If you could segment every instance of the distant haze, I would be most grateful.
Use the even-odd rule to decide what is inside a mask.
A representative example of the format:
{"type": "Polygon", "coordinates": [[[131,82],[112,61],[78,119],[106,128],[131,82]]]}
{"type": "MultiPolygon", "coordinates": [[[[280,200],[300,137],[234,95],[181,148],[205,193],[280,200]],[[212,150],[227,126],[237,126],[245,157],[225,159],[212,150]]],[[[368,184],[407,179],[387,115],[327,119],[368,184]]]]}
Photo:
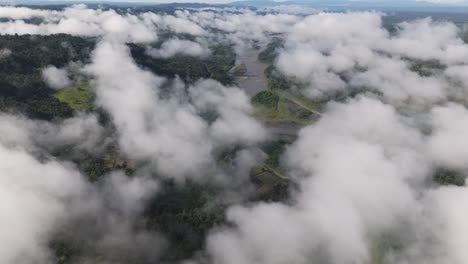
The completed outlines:
{"type": "Polygon", "coordinates": [[[98,0],[100,1],[92,0],[81,0],[77,1],[73,0],[63,0],[59,1],[55,0],[0,0],[0,3],[21,4],[36,3],[42,3],[46,4],[51,2],[56,3],[70,3],[81,2],[106,3],[110,2],[129,3],[153,3],[157,4],[166,3],[203,3],[214,4],[241,3],[245,3],[251,5],[256,5],[258,4],[263,5],[267,2],[271,2],[271,5],[288,3],[303,4],[310,4],[331,5],[344,4],[352,6],[357,5],[386,5],[386,6],[390,5],[394,6],[420,4],[439,4],[443,5],[447,4],[451,5],[464,4],[468,3],[466,0],[397,0],[393,1],[385,0],[315,0],[298,0],[294,1],[282,0],[256,0],[244,1],[222,0],[98,0]]]}

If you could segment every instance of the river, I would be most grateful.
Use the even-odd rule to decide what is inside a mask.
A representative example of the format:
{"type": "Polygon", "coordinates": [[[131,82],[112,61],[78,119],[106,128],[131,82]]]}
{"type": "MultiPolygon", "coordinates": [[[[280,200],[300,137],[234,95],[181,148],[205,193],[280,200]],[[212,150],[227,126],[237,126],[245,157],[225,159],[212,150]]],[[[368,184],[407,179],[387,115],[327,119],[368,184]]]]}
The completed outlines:
{"type": "MultiPolygon", "coordinates": [[[[250,98],[259,92],[263,91],[268,89],[268,83],[265,71],[268,65],[259,61],[258,58],[258,50],[251,47],[246,47],[242,53],[238,58],[238,64],[244,64],[247,72],[241,77],[237,81],[240,88],[242,88],[250,98]]],[[[278,122],[264,122],[265,127],[270,131],[270,133],[276,137],[284,139],[293,140],[296,138],[299,131],[303,126],[292,123],[278,122]]]]}

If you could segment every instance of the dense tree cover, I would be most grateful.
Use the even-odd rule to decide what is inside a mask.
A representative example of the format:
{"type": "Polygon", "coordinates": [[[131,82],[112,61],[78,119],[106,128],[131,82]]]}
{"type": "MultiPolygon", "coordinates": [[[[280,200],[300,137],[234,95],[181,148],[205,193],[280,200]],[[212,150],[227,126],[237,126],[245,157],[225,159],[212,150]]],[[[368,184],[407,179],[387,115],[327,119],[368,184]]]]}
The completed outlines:
{"type": "Polygon", "coordinates": [[[166,59],[152,58],[146,54],[146,47],[134,44],[129,44],[132,56],[138,64],[150,70],[155,74],[173,78],[177,75],[184,81],[189,82],[204,78],[211,78],[219,81],[224,84],[228,84],[233,81],[228,72],[234,66],[235,60],[235,53],[232,47],[223,45],[214,46],[210,47],[212,55],[205,59],[188,56],[179,55],[166,59]]]}
{"type": "Polygon", "coordinates": [[[4,35],[0,36],[0,48],[12,50],[12,54],[9,56],[0,60],[0,73],[5,74],[19,74],[24,75],[36,73],[40,69],[49,65],[53,65],[57,67],[62,67],[66,65],[71,61],[80,61],[84,63],[88,62],[90,53],[94,48],[95,42],[92,40],[64,34],[58,34],[54,35],[43,36],[37,35],[4,35]]]}
{"type": "Polygon", "coordinates": [[[0,59],[0,109],[12,111],[20,111],[30,117],[34,118],[50,120],[49,119],[70,117],[73,113],[72,109],[68,104],[60,102],[52,95],[56,92],[46,85],[42,78],[42,69],[50,65],[58,67],[64,67],[71,61],[78,61],[85,62],[89,61],[90,53],[94,47],[94,41],[63,34],[45,36],[27,35],[4,35],[0,36],[0,48],[10,50],[11,54],[0,59]]]}
{"type": "Polygon", "coordinates": [[[464,186],[465,182],[466,176],[456,171],[443,168],[441,168],[437,170],[433,176],[433,181],[438,184],[443,185],[447,185],[464,186]]]}
{"type": "Polygon", "coordinates": [[[61,118],[72,117],[73,111],[66,103],[62,103],[52,96],[53,91],[49,88],[40,80],[36,80],[32,77],[30,78],[25,78],[23,82],[11,82],[0,80],[0,110],[9,112],[12,111],[18,111],[29,117],[38,119],[51,120],[55,118],[61,118]]]}
{"type": "Polygon", "coordinates": [[[280,38],[276,37],[275,36],[263,51],[259,53],[258,58],[260,61],[265,63],[272,64],[278,55],[278,49],[284,47],[284,40],[280,38]]]}
{"type": "Polygon", "coordinates": [[[163,233],[170,242],[170,248],[164,253],[163,261],[169,261],[182,260],[191,256],[197,251],[203,248],[207,232],[216,225],[220,225],[225,222],[224,215],[226,207],[223,203],[216,198],[219,193],[219,188],[205,184],[201,184],[189,182],[183,186],[179,186],[169,182],[164,185],[164,191],[156,195],[148,207],[145,214],[148,222],[149,228],[163,233]]]}

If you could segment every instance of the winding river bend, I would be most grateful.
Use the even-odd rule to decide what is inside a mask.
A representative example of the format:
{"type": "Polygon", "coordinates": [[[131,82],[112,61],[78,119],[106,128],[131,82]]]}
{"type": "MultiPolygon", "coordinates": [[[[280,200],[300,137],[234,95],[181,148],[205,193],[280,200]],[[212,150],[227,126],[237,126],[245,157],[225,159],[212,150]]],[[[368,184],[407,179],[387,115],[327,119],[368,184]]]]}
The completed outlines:
{"type": "Polygon", "coordinates": [[[245,65],[246,72],[241,78],[240,76],[238,82],[240,87],[246,92],[249,97],[252,97],[259,92],[267,89],[267,78],[265,74],[265,70],[268,65],[263,63],[258,60],[258,51],[253,48],[249,47],[244,50],[244,52],[239,57],[238,59],[241,64],[245,65]]]}
{"type": "MultiPolygon", "coordinates": [[[[268,65],[259,61],[258,58],[259,51],[250,46],[245,48],[241,55],[238,58],[238,63],[245,65],[246,73],[237,80],[239,87],[243,89],[251,99],[257,93],[268,89],[268,81],[264,71],[268,65]]],[[[265,127],[275,136],[277,137],[289,139],[295,139],[299,131],[303,126],[294,123],[278,122],[268,122],[264,122],[265,127]]]]}

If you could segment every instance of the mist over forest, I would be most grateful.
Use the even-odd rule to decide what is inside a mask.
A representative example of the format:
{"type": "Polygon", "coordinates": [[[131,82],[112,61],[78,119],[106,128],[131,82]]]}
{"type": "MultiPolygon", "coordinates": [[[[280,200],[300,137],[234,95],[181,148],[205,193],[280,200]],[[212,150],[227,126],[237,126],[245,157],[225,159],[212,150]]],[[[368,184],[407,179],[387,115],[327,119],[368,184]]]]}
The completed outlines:
{"type": "Polygon", "coordinates": [[[468,20],[465,13],[439,11],[329,10],[313,5],[284,4],[251,6],[245,5],[207,5],[197,4],[125,7],[109,5],[0,6],[0,204],[0,264],[432,264],[467,264],[468,258],[468,188],[465,183],[468,167],[468,20]]]}

